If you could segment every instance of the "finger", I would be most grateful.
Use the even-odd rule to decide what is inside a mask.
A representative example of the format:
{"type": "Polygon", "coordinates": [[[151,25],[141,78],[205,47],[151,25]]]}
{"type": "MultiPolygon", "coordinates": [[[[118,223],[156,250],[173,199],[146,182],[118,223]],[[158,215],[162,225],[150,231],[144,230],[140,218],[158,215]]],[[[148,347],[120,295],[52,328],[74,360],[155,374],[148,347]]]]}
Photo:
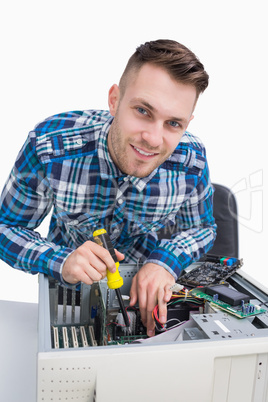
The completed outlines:
{"type": "Polygon", "coordinates": [[[138,278],[137,280],[137,296],[139,304],[139,307],[141,318],[142,321],[144,326],[147,326],[147,287],[145,287],[144,288],[143,283],[138,283],[138,278]]]}
{"type": "Polygon", "coordinates": [[[159,321],[163,324],[165,324],[167,320],[167,304],[165,300],[165,298],[166,294],[164,289],[159,289],[158,296],[158,303],[159,317],[159,321]]]}
{"type": "Polygon", "coordinates": [[[109,269],[113,274],[116,270],[116,268],[115,263],[109,251],[107,250],[103,247],[91,241],[87,241],[87,242],[83,244],[87,247],[88,251],[89,251],[99,258],[108,270],[109,269]]]}
{"type": "Polygon", "coordinates": [[[147,334],[149,337],[154,336],[155,332],[155,323],[152,316],[152,311],[151,310],[147,310],[147,317],[146,324],[147,330],[147,334]]]}
{"type": "Polygon", "coordinates": [[[83,269],[76,269],[74,268],[73,270],[67,273],[63,273],[63,277],[64,281],[70,284],[76,284],[80,282],[90,285],[94,282],[93,281],[87,274],[83,269]]]}
{"type": "MultiPolygon", "coordinates": [[[[148,286],[147,291],[148,291],[147,298],[146,318],[147,334],[149,336],[153,336],[155,333],[155,323],[152,314],[155,307],[157,303],[157,301],[159,290],[155,289],[156,290],[150,289],[148,286]]],[[[163,290],[161,287],[160,294],[161,292],[161,298],[163,295],[163,290]]]]}
{"type": "Polygon", "coordinates": [[[88,250],[88,257],[87,259],[83,261],[83,266],[85,271],[88,273],[93,269],[97,272],[100,273],[101,277],[100,279],[93,279],[96,280],[100,280],[101,278],[106,276],[106,272],[107,268],[104,262],[96,255],[90,250],[88,250]]]}
{"type": "Polygon", "coordinates": [[[84,265],[77,266],[73,266],[66,277],[64,278],[68,283],[72,283],[73,284],[79,282],[83,282],[87,284],[91,284],[95,281],[100,281],[102,278],[102,274],[99,272],[93,267],[88,264],[82,264],[84,265]]]}
{"type": "Polygon", "coordinates": [[[106,275],[106,267],[103,261],[91,251],[89,244],[84,244],[81,246],[72,253],[70,255],[66,260],[63,266],[62,271],[62,276],[65,281],[69,283],[74,284],[81,281],[89,284],[94,281],[99,281],[102,277],[106,275]]]}
{"type": "Polygon", "coordinates": [[[131,287],[130,292],[130,301],[129,305],[132,306],[134,306],[137,302],[138,298],[137,291],[137,280],[135,275],[133,278],[131,287]]]}
{"type": "Polygon", "coordinates": [[[92,285],[94,281],[85,273],[87,272],[81,272],[80,277],[80,281],[81,283],[85,283],[87,285],[92,285]]]}
{"type": "Polygon", "coordinates": [[[166,285],[164,291],[165,289],[164,300],[166,302],[170,301],[170,300],[172,296],[172,290],[171,292],[170,287],[173,285],[166,285]]]}
{"type": "Polygon", "coordinates": [[[161,299],[163,302],[164,292],[164,288],[160,288],[154,292],[150,292],[149,297],[148,295],[147,310],[147,335],[152,337],[155,333],[155,323],[153,318],[152,313],[155,307],[159,302],[161,299]]]}
{"type": "Polygon", "coordinates": [[[116,256],[118,260],[119,261],[123,260],[125,258],[124,254],[120,252],[116,249],[114,249],[115,251],[116,256]]]}
{"type": "Polygon", "coordinates": [[[104,274],[103,274],[97,270],[93,266],[89,265],[85,267],[84,268],[84,273],[93,281],[101,281],[99,280],[103,279],[103,275],[106,276],[106,270],[104,274]]]}

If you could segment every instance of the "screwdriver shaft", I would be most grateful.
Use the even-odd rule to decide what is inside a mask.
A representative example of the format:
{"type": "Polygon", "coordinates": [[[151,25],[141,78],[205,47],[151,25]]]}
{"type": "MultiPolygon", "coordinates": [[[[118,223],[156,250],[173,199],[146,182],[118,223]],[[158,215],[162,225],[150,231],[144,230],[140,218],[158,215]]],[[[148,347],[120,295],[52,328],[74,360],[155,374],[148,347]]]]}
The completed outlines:
{"type": "Polygon", "coordinates": [[[122,297],[120,289],[118,288],[119,289],[115,289],[115,290],[120,307],[122,311],[122,313],[126,327],[130,327],[130,324],[127,312],[126,311],[122,297]]]}

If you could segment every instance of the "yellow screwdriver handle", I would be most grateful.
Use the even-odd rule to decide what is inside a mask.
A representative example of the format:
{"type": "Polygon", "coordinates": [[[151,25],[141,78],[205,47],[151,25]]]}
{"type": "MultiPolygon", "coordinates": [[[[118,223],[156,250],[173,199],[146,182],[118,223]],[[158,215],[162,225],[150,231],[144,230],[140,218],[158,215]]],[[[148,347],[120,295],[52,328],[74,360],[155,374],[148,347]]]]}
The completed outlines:
{"type": "Polygon", "coordinates": [[[118,269],[119,265],[118,261],[116,264],[116,271],[115,273],[111,273],[107,268],[107,284],[110,289],[117,289],[122,287],[123,285],[123,279],[120,274],[118,269]]]}
{"type": "Polygon", "coordinates": [[[95,231],[94,230],[93,237],[95,242],[105,248],[109,251],[115,263],[116,267],[116,273],[111,273],[107,268],[107,284],[110,289],[117,289],[123,286],[123,279],[120,274],[118,269],[119,265],[116,255],[109,236],[105,229],[100,229],[95,231]]]}

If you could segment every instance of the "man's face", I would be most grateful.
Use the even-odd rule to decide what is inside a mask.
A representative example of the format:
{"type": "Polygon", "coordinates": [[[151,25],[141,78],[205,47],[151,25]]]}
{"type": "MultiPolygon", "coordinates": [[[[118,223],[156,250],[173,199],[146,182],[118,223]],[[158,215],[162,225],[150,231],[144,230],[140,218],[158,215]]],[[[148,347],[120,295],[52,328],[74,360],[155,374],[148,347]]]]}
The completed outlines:
{"type": "Polygon", "coordinates": [[[109,102],[110,112],[114,117],[108,136],[108,149],[114,162],[123,173],[137,177],[143,177],[147,176],[170,156],[178,144],[190,121],[193,117],[193,112],[196,100],[196,89],[192,86],[179,83],[172,79],[164,69],[146,63],[139,71],[137,75],[129,78],[127,84],[124,95],[120,97],[120,91],[118,85],[113,85],[109,92],[109,102]]]}

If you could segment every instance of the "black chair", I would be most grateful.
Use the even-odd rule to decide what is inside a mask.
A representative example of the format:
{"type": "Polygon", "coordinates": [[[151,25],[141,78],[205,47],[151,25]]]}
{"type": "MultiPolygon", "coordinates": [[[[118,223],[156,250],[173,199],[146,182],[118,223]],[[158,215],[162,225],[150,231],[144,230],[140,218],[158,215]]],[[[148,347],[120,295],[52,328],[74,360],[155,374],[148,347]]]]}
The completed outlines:
{"type": "Polygon", "coordinates": [[[213,204],[214,202],[214,210],[213,215],[215,219],[217,226],[217,236],[213,246],[209,253],[210,254],[220,255],[238,258],[239,254],[238,222],[237,219],[237,204],[235,196],[230,189],[222,185],[212,183],[215,190],[213,204]]]}
{"type": "MultiPolygon", "coordinates": [[[[209,251],[208,254],[212,254],[222,256],[234,257],[238,258],[239,250],[237,212],[237,205],[235,197],[231,190],[225,186],[212,183],[215,190],[213,201],[213,213],[217,226],[217,236],[213,246],[209,251]]],[[[158,231],[158,239],[166,238],[170,238],[171,234],[177,230],[172,226],[168,226],[158,231]]]]}

